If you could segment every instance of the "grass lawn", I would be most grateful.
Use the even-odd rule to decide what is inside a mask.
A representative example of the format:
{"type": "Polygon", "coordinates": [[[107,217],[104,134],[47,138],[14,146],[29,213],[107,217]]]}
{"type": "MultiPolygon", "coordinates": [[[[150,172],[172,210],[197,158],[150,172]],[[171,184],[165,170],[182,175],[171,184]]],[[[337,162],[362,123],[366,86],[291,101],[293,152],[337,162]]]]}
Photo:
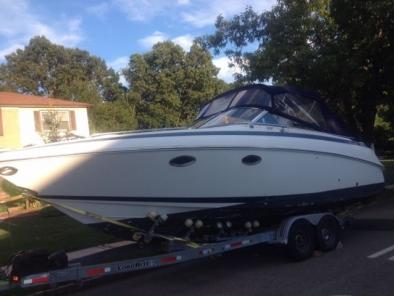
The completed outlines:
{"type": "Polygon", "coordinates": [[[4,223],[0,223],[0,266],[8,263],[9,257],[17,251],[29,249],[46,249],[50,251],[60,250],[71,251],[94,246],[105,243],[116,241],[115,237],[96,230],[88,226],[81,224],[74,220],[66,216],[52,207],[46,207],[40,211],[9,219],[4,223]]]}

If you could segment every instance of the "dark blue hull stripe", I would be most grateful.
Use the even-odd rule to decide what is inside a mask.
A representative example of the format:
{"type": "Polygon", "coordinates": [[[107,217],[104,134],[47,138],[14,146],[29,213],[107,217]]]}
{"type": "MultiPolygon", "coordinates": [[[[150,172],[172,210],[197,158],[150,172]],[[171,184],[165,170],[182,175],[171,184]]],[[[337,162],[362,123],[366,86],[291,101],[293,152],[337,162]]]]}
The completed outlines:
{"type": "Polygon", "coordinates": [[[37,196],[44,199],[59,200],[97,201],[138,202],[143,202],[148,203],[152,202],[171,203],[226,203],[230,204],[235,203],[256,203],[267,202],[272,203],[295,200],[299,201],[314,202],[318,203],[320,201],[328,202],[331,200],[345,200],[362,198],[377,194],[384,190],[384,183],[373,184],[361,186],[315,193],[274,196],[233,197],[134,197],[112,196],[79,196],[41,195],[37,196]]]}

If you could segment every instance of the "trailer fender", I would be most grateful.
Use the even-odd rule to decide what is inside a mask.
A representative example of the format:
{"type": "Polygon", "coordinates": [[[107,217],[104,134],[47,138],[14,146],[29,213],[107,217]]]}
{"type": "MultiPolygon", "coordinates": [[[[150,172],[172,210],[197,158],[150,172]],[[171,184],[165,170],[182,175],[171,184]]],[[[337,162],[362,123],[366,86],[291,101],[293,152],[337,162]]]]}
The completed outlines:
{"type": "Polygon", "coordinates": [[[338,220],[338,218],[334,215],[331,213],[327,212],[325,213],[309,214],[305,215],[301,215],[290,217],[281,222],[281,223],[278,229],[277,228],[275,243],[281,244],[285,244],[285,246],[288,242],[289,230],[290,232],[291,227],[296,221],[300,219],[304,219],[306,220],[314,226],[317,226],[320,221],[323,217],[327,215],[332,216],[336,219],[338,220]]]}

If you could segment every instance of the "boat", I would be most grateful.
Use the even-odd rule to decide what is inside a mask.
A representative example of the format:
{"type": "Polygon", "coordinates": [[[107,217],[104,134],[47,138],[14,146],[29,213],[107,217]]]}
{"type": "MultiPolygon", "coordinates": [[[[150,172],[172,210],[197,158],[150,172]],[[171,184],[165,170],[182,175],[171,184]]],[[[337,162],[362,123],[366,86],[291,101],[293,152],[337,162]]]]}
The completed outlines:
{"type": "Polygon", "coordinates": [[[215,97],[202,107],[194,124],[187,128],[141,131],[105,134],[71,141],[48,144],[0,153],[0,175],[20,188],[53,205],[61,211],[82,223],[94,226],[112,225],[114,221],[148,230],[158,225],[157,231],[179,234],[193,227],[204,229],[220,229],[244,225],[247,229],[271,223],[279,217],[322,210],[335,210],[376,195],[384,190],[383,167],[371,147],[349,133],[340,119],[329,110],[317,94],[285,86],[272,86],[261,84],[254,84],[233,89],[215,97]],[[162,217],[160,224],[155,217],[162,217]]]}

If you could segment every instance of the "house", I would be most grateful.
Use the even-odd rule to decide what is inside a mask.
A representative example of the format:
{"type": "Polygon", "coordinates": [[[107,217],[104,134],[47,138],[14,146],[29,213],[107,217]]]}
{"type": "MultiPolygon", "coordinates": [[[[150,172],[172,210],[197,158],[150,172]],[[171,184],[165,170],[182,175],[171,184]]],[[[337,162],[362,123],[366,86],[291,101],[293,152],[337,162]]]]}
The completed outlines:
{"type": "Polygon", "coordinates": [[[56,131],[62,136],[68,135],[89,136],[89,128],[87,110],[91,105],[86,103],[30,95],[26,95],[10,92],[0,92],[0,149],[9,148],[18,148],[42,143],[47,141],[48,135],[51,131],[50,118],[55,116],[57,121],[57,127],[56,131]]]}

